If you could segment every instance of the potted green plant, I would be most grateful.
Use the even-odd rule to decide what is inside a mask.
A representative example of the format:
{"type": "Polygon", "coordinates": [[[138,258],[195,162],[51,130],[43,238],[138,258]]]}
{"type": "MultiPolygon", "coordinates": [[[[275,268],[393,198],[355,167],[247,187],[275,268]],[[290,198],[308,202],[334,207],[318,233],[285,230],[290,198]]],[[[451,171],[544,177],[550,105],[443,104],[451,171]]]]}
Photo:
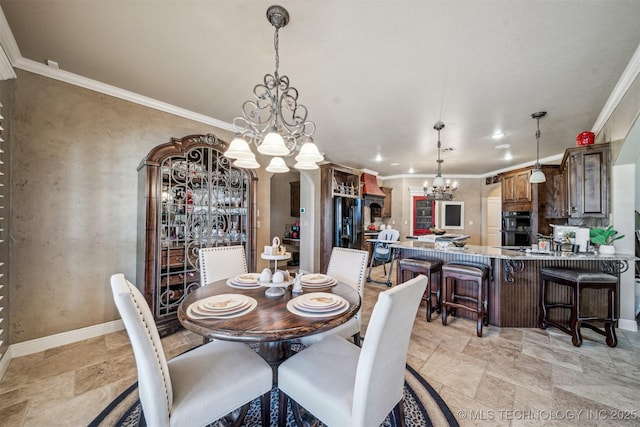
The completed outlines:
{"type": "Polygon", "coordinates": [[[615,253],[615,249],[613,245],[613,242],[620,239],[624,237],[624,235],[617,236],[618,232],[614,230],[612,226],[609,226],[605,228],[600,228],[598,227],[590,229],[590,239],[593,244],[598,246],[598,251],[602,254],[607,255],[615,253]]]}

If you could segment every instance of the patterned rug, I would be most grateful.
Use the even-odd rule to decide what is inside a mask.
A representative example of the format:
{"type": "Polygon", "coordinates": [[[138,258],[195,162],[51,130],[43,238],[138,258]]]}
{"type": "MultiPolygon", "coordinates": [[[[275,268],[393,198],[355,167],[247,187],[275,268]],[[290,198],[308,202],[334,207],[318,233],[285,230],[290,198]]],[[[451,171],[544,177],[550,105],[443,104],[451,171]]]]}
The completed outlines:
{"type": "MultiPolygon", "coordinates": [[[[405,377],[404,406],[407,427],[440,426],[450,426],[457,427],[458,423],[450,409],[434,389],[414,369],[407,365],[405,377]]],[[[127,427],[139,427],[146,426],[138,396],[137,383],[131,386],[119,396],[90,423],[88,427],[102,427],[106,426],[127,427]]],[[[256,427],[261,426],[259,398],[252,402],[244,424],[245,426],[256,427]]],[[[277,427],[277,411],[278,391],[275,387],[271,393],[271,420],[270,427],[277,427]]],[[[295,423],[290,409],[287,415],[287,427],[295,427],[295,423]]],[[[388,417],[381,426],[390,427],[392,423],[388,417]]],[[[221,424],[216,421],[209,425],[215,427],[221,424]]],[[[319,422],[318,426],[325,426],[319,422]]]]}

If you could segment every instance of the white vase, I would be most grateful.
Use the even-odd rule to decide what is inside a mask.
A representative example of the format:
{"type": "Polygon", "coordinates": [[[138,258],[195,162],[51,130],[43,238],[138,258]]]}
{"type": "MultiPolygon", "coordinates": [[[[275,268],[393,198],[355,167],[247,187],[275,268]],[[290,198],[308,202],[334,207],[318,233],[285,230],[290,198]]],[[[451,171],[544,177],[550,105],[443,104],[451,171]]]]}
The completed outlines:
{"type": "Polygon", "coordinates": [[[611,255],[615,254],[615,247],[612,245],[600,245],[598,249],[599,253],[602,255],[611,255]]]}

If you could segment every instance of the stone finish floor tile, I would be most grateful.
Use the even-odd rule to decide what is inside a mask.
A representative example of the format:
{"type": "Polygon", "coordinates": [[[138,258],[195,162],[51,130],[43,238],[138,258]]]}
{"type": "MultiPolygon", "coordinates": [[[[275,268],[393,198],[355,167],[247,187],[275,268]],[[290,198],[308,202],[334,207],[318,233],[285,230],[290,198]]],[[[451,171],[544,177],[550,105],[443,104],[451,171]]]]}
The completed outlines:
{"type": "MultiPolygon", "coordinates": [[[[640,414],[629,412],[640,407],[640,333],[617,330],[619,345],[615,348],[606,347],[603,337],[588,330],[583,331],[584,344],[579,348],[572,346],[570,336],[550,327],[545,330],[537,329],[484,327],[483,338],[476,337],[474,320],[454,317],[448,326],[442,326],[440,314],[434,313],[430,323],[425,320],[425,307],[418,308],[407,357],[408,363],[424,376],[450,407],[461,426],[570,426],[605,427],[640,426],[640,414]]],[[[120,331],[34,354],[13,359],[0,383],[0,426],[86,425],[118,395],[137,380],[135,361],[126,331],[120,331]]],[[[189,331],[182,330],[162,339],[165,355],[172,357],[202,343],[202,337],[189,331]]],[[[362,333],[366,338],[366,327],[378,294],[388,287],[367,282],[363,304],[362,333]]],[[[377,280],[383,277],[382,266],[374,268],[372,277],[377,280]]]]}

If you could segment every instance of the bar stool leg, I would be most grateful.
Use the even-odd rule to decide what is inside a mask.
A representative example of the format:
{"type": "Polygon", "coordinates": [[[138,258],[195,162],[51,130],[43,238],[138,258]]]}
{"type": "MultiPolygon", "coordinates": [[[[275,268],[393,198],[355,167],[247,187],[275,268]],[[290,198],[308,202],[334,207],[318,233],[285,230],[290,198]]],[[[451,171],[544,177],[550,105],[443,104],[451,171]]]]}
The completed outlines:
{"type": "Polygon", "coordinates": [[[442,290],[442,299],[441,318],[443,326],[447,326],[447,320],[448,310],[447,301],[449,301],[450,296],[449,289],[449,285],[451,278],[445,276],[443,280],[441,281],[443,289],[442,290]]]}
{"type": "Polygon", "coordinates": [[[476,318],[477,336],[482,338],[483,320],[483,299],[482,295],[483,289],[483,282],[481,278],[476,284],[478,285],[477,292],[477,297],[476,318]]]}
{"type": "Polygon", "coordinates": [[[539,324],[539,328],[543,329],[547,329],[546,318],[547,315],[546,310],[546,284],[547,280],[542,278],[541,282],[541,286],[540,293],[541,291],[540,302],[540,309],[539,324]]]}
{"type": "Polygon", "coordinates": [[[571,306],[570,323],[570,331],[572,338],[572,344],[577,347],[581,346],[582,342],[582,339],[580,330],[582,321],[578,317],[578,312],[580,301],[580,287],[581,286],[577,285],[572,288],[571,296],[572,302],[571,306]]]}
{"type": "MultiPolygon", "coordinates": [[[[617,347],[617,339],[615,331],[615,321],[611,321],[609,322],[605,322],[604,327],[605,328],[606,344],[610,347],[617,347]]],[[[609,289],[608,294],[608,315],[609,319],[615,319],[615,292],[609,289]]]]}

